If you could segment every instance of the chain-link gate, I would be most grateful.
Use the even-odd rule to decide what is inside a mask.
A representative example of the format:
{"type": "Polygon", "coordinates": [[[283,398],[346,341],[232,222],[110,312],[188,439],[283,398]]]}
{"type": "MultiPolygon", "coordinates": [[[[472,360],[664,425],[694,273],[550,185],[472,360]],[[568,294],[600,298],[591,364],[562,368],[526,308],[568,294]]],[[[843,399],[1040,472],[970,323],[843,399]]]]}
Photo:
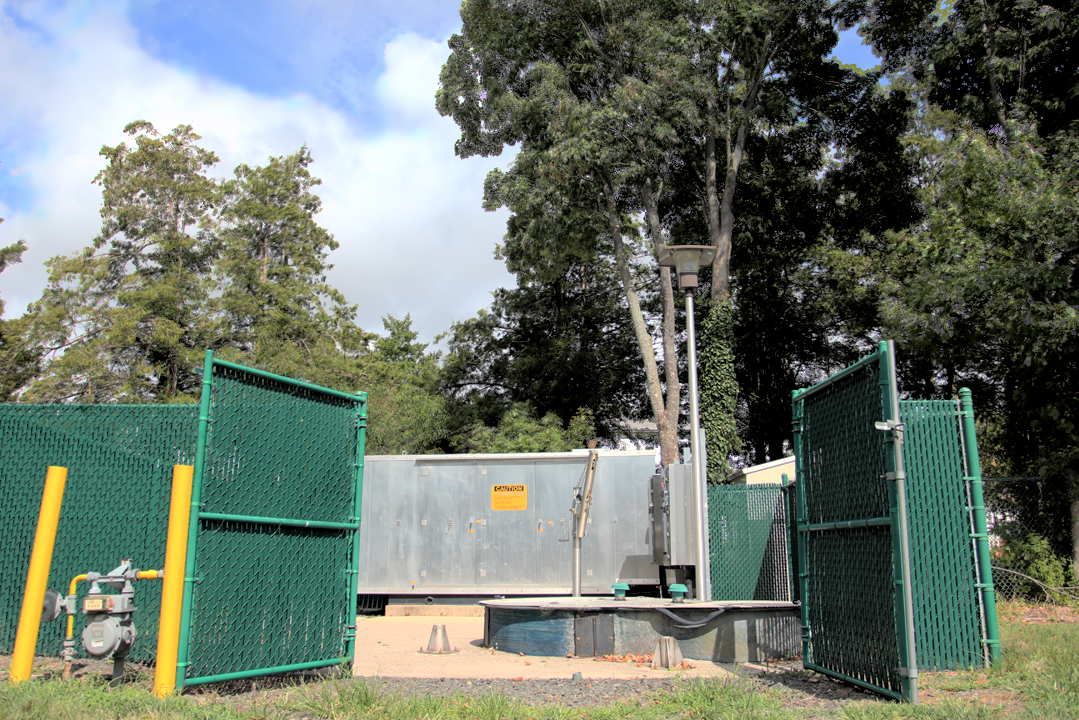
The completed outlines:
{"type": "Polygon", "coordinates": [[[349,663],[354,655],[360,503],[366,423],[366,394],[350,395],[214,359],[207,353],[199,420],[183,618],[176,687],[349,663]]]}
{"type": "Polygon", "coordinates": [[[708,487],[708,501],[712,600],[748,600],[790,601],[787,497],[783,487],[771,485],[712,485],[708,487]]]}
{"type": "Polygon", "coordinates": [[[794,446],[796,459],[797,531],[792,533],[793,583],[802,606],[804,667],[841,678],[890,697],[917,702],[917,669],[960,669],[998,661],[999,645],[977,450],[969,390],[960,390],[960,401],[897,401],[892,343],[881,343],[877,352],[816,386],[794,393],[794,446]]]}
{"type": "MultiPolygon", "coordinates": [[[[198,413],[197,406],[123,405],[51,405],[1,404],[0,409],[0,578],[0,654],[12,653],[46,473],[48,465],[65,466],[69,471],[63,498],[48,585],[65,594],[73,577],[89,571],[106,572],[128,557],[139,569],[162,568],[164,561],[173,465],[190,464],[194,456],[198,413]]],[[[138,583],[138,639],[126,658],[146,664],[155,658],[161,583],[150,581],[138,583]]],[[[60,622],[41,625],[36,655],[59,656],[66,625],[60,622]]],[[[81,634],[85,615],[75,614],[75,637],[81,634]]],[[[88,582],[78,585],[79,606],[88,589],[88,582]]]]}
{"type": "Polygon", "coordinates": [[[917,702],[917,667],[913,637],[913,604],[911,596],[901,437],[890,344],[881,343],[877,352],[810,389],[795,392],[793,417],[798,501],[798,569],[803,621],[803,666],[845,680],[894,698],[917,702]]]}
{"type": "Polygon", "coordinates": [[[950,670],[974,667],[985,664],[984,623],[981,606],[974,534],[969,509],[972,504],[967,483],[961,429],[961,410],[958,402],[943,400],[909,400],[899,403],[905,428],[904,437],[912,565],[911,569],[918,661],[922,670],[950,670]]]}

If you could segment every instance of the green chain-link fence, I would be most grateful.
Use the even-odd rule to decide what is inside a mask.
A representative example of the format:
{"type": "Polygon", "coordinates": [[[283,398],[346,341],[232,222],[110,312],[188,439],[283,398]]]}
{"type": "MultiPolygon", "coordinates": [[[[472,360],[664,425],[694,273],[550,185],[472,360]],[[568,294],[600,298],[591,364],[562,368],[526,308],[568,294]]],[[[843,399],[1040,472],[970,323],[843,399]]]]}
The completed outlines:
{"type": "MultiPolygon", "coordinates": [[[[52,464],[69,468],[49,577],[49,587],[66,594],[72,577],[88,571],[107,573],[127,557],[140,569],[160,569],[164,563],[173,465],[193,462],[198,414],[196,406],[50,405],[0,405],[0,579],[0,654],[12,653],[47,467],[52,464]]],[[[137,663],[155,659],[161,581],[138,581],[136,588],[138,638],[127,658],[137,663]]],[[[66,625],[61,620],[41,627],[37,654],[59,657],[66,625]]],[[[82,632],[84,615],[75,615],[76,638],[82,632]]],[[[88,589],[84,582],[78,586],[79,604],[88,589]]]]}
{"type": "Polygon", "coordinates": [[[711,485],[708,489],[708,501],[712,596],[713,600],[757,600],[790,601],[787,495],[781,485],[765,485],[711,485]]]}
{"type": "Polygon", "coordinates": [[[936,400],[908,400],[900,403],[901,418],[905,426],[904,456],[906,463],[911,544],[913,594],[919,668],[926,670],[962,669],[984,664],[982,641],[983,633],[971,520],[968,509],[970,502],[965,476],[959,405],[956,401],[936,400]]]}
{"type": "Polygon", "coordinates": [[[800,505],[798,517],[803,625],[805,667],[831,674],[900,699],[905,691],[899,668],[907,666],[901,600],[897,593],[893,568],[893,510],[895,502],[886,473],[893,471],[877,423],[886,420],[882,399],[882,361],[887,363],[881,351],[795,397],[795,447],[800,505]]]}
{"type": "Polygon", "coordinates": [[[989,524],[994,583],[998,596],[1008,601],[1039,602],[1072,601],[1079,595],[1079,583],[1071,556],[1070,497],[1065,483],[1044,478],[986,478],[985,501],[989,524]]]}
{"type": "Polygon", "coordinates": [[[917,669],[956,669],[982,665],[1000,656],[980,474],[969,391],[960,391],[961,401],[897,401],[893,351],[883,343],[879,351],[815,387],[794,394],[794,412],[798,494],[795,585],[803,607],[804,660],[806,667],[834,675],[898,699],[917,700],[917,669]],[[904,537],[902,519],[909,518],[909,576],[904,567],[904,537]]]}
{"type": "Polygon", "coordinates": [[[191,535],[177,687],[349,662],[353,654],[357,593],[357,544],[366,416],[366,394],[350,395],[215,360],[207,353],[192,501],[191,535]]]}

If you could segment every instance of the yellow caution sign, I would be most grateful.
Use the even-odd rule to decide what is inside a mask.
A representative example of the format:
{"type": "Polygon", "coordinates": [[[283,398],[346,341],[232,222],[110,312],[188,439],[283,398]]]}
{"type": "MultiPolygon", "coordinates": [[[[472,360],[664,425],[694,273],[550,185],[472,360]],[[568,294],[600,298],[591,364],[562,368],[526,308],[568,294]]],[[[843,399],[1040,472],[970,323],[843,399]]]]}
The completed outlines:
{"type": "Polygon", "coordinates": [[[491,507],[492,511],[521,510],[527,510],[527,486],[523,484],[513,485],[493,485],[491,489],[491,507]]]}

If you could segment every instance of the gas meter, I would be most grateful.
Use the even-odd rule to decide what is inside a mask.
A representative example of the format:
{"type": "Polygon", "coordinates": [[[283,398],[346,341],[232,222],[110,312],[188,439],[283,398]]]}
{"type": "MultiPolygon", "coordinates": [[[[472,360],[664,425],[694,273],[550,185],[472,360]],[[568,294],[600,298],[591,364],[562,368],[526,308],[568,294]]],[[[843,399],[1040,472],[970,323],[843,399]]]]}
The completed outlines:
{"type": "Polygon", "coordinates": [[[84,598],[82,610],[87,620],[82,635],[83,647],[89,655],[100,658],[111,656],[122,661],[136,638],[137,631],[131,619],[135,609],[131,578],[135,574],[127,560],[107,575],[96,579],[89,577],[95,573],[89,573],[87,578],[91,583],[88,596],[84,598]],[[102,584],[119,590],[118,594],[101,594],[102,584]]]}
{"type": "Polygon", "coordinates": [[[113,680],[114,684],[122,677],[125,658],[138,635],[132,617],[135,611],[133,581],[140,579],[162,578],[163,573],[159,571],[140,571],[132,568],[130,560],[123,560],[119,566],[106,574],[90,572],[73,580],[70,594],[63,598],[53,591],[47,592],[42,620],[53,620],[62,609],[69,617],[68,633],[63,645],[62,657],[69,668],[75,657],[75,641],[72,635],[71,617],[78,611],[74,589],[77,581],[84,579],[90,583],[89,591],[82,603],[82,611],[87,620],[81,636],[82,646],[89,655],[96,658],[113,657],[113,680]],[[103,593],[103,587],[113,588],[117,593],[103,593]]]}

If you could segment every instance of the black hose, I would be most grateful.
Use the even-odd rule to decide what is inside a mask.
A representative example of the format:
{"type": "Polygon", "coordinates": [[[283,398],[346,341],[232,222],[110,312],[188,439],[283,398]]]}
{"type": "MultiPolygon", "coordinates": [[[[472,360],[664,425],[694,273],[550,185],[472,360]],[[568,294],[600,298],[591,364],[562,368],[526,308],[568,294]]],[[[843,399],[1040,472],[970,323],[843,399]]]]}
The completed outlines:
{"type": "Polygon", "coordinates": [[[696,629],[704,626],[725,612],[726,608],[721,608],[708,615],[704,620],[698,621],[691,621],[680,617],[669,610],[660,607],[655,609],[675,622],[680,627],[687,629],[696,629]]]}

